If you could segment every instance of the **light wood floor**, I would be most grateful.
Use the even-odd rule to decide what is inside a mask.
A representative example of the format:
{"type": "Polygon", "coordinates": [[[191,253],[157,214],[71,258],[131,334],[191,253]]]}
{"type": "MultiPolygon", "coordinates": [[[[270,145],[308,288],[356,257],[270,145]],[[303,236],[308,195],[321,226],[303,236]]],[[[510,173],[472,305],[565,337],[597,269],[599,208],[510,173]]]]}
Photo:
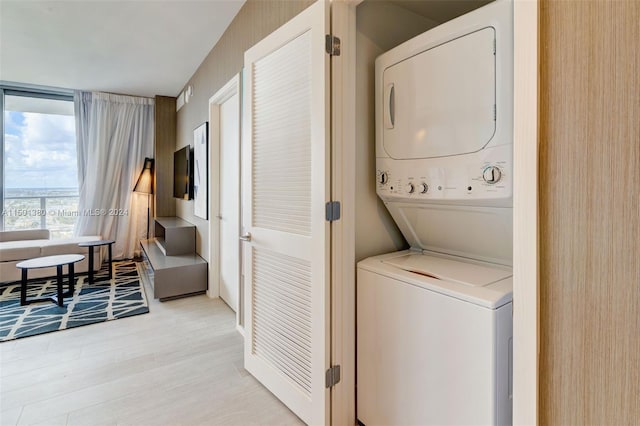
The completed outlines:
{"type": "Polygon", "coordinates": [[[204,295],[180,299],[161,303],[151,297],[152,293],[147,282],[146,287],[150,309],[149,314],[0,343],[0,425],[85,425],[295,425],[303,423],[243,368],[243,339],[235,329],[235,314],[219,299],[213,300],[204,295]]]}

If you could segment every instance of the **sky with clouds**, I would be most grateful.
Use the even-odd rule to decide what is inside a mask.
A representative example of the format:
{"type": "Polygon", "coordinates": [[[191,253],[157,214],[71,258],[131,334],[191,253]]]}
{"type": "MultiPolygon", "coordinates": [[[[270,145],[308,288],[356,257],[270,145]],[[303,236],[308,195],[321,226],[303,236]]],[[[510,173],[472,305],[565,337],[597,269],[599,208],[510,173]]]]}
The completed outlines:
{"type": "Polygon", "coordinates": [[[5,111],[5,150],[4,154],[5,176],[4,188],[77,188],[77,174],[75,128],[74,116],[25,112],[5,111]]]}

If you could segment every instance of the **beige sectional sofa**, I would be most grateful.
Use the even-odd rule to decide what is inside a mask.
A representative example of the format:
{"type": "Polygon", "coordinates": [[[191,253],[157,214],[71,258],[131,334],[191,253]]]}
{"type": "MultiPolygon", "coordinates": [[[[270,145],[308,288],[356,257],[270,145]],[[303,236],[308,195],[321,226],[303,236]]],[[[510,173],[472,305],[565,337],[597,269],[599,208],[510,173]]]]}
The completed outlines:
{"type": "MultiPolygon", "coordinates": [[[[87,248],[78,247],[78,243],[99,240],[101,236],[86,236],[61,239],[51,239],[49,229],[9,231],[0,232],[0,283],[21,280],[21,271],[15,266],[19,261],[38,257],[65,254],[84,254],[86,259],[75,264],[75,272],[87,272],[88,259],[87,248]]],[[[34,269],[29,271],[29,279],[33,278],[54,276],[57,268],[34,269]]],[[[94,271],[100,269],[102,258],[98,249],[95,249],[94,266],[94,271]]],[[[66,267],[62,270],[66,274],[66,267]]]]}

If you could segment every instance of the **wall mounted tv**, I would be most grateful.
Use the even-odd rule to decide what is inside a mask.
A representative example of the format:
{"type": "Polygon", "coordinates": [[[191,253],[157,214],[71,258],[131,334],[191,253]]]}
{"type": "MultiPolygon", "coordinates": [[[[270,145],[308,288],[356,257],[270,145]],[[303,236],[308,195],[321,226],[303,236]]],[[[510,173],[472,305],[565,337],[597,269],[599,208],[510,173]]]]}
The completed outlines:
{"type": "Polygon", "coordinates": [[[193,199],[193,150],[188,145],[174,153],[174,192],[173,196],[180,199],[189,200],[193,199]]]}

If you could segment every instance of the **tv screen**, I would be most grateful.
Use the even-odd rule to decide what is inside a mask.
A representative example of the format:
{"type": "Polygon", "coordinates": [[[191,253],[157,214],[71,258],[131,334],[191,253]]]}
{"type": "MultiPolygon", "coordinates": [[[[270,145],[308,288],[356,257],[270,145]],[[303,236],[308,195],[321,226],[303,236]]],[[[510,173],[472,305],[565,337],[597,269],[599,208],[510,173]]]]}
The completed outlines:
{"type": "Polygon", "coordinates": [[[174,153],[174,197],[182,199],[189,200],[193,198],[193,187],[192,152],[189,145],[188,145],[174,153]]]}

